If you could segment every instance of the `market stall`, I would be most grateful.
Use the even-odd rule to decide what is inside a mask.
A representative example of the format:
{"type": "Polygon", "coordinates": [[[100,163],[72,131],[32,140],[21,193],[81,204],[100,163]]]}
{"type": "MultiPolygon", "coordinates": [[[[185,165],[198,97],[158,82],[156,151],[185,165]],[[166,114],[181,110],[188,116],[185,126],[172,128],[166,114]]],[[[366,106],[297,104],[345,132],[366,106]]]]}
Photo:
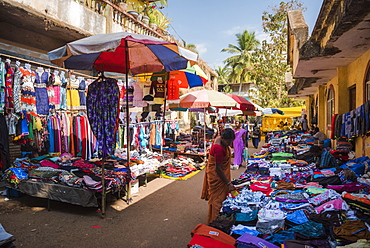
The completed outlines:
{"type": "Polygon", "coordinates": [[[294,124],[294,118],[297,118],[302,116],[303,107],[291,107],[289,108],[279,108],[277,109],[281,111],[281,113],[273,113],[271,112],[267,114],[266,113],[262,115],[262,124],[261,129],[263,132],[274,131],[282,131],[282,127],[278,126],[282,123],[283,123],[290,127],[294,124]]]}
{"type": "MultiPolygon", "coordinates": [[[[107,193],[116,192],[130,184],[138,175],[153,172],[161,165],[158,153],[153,153],[148,150],[150,140],[148,135],[159,127],[155,122],[149,122],[147,126],[143,123],[139,125],[133,123],[130,108],[134,106],[141,107],[148,105],[143,95],[138,99],[140,89],[153,97],[157,105],[161,105],[158,101],[166,97],[165,87],[165,83],[158,78],[153,82],[137,82],[129,76],[129,72],[134,74],[165,70],[167,72],[186,68],[190,60],[192,66],[197,59],[197,55],[173,44],[148,36],[124,33],[98,35],[72,42],[49,53],[50,60],[55,64],[69,69],[99,71],[98,77],[82,78],[79,74],[59,67],[51,66],[41,72],[41,67],[34,70],[29,64],[22,68],[18,63],[14,72],[9,65],[1,64],[7,71],[7,86],[19,91],[14,97],[23,96],[19,99],[14,99],[14,109],[11,91],[7,90],[6,95],[8,101],[5,110],[10,123],[19,122],[19,130],[10,125],[9,130],[14,140],[29,146],[30,150],[23,154],[25,160],[44,154],[48,157],[57,157],[64,153],[68,153],[74,158],[83,160],[86,164],[99,157],[99,166],[89,174],[95,178],[99,177],[101,181],[92,182],[95,186],[100,184],[102,215],[105,216],[105,197],[107,193]],[[104,76],[105,72],[124,73],[125,82],[104,76]],[[109,160],[120,168],[104,168],[110,164],[109,160]],[[113,185],[112,180],[119,185],[115,191],[108,186],[113,185]],[[117,169],[119,176],[126,179],[112,179],[117,169]],[[50,67],[60,69],[61,73],[57,71],[51,72],[50,67]],[[157,158],[157,163],[148,162],[153,158],[157,158]],[[131,147],[138,148],[139,153],[135,150],[130,152],[131,147]],[[17,85],[23,80],[23,89],[17,85]],[[124,148],[126,152],[117,148],[124,148]]],[[[78,201],[76,197],[61,196],[56,193],[59,186],[57,180],[64,172],[65,166],[52,168],[47,157],[37,163],[27,163],[34,169],[45,171],[53,169],[54,184],[44,178],[29,178],[29,168],[16,164],[6,171],[11,174],[15,171],[22,172],[24,177],[17,185],[10,181],[8,186],[32,195],[69,202],[86,206],[95,205],[94,197],[90,197],[92,202],[78,201]],[[49,193],[36,192],[49,187],[49,193]]],[[[68,176],[80,182],[80,188],[73,185],[60,185],[60,187],[69,186],[71,192],[75,190],[75,195],[90,194],[88,187],[89,180],[83,180],[74,174],[80,170],[75,168],[74,173],[68,176]]],[[[158,139],[160,144],[163,138],[162,134],[158,139]]],[[[125,192],[129,195],[129,186],[125,192]]],[[[154,109],[142,112],[152,112],[154,109]]],[[[154,132],[156,141],[158,135],[154,132]]],[[[8,168],[3,166],[3,170],[8,168]]]]}
{"type": "Polygon", "coordinates": [[[192,231],[192,238],[189,243],[189,247],[200,245],[230,247],[260,246],[269,247],[286,247],[291,248],[304,246],[317,247],[331,247],[344,246],[350,244],[354,247],[369,247],[370,232],[368,228],[368,221],[370,213],[370,203],[368,196],[370,189],[369,170],[367,166],[370,161],[370,157],[362,157],[337,165],[332,168],[320,168],[326,160],[322,160],[316,165],[312,155],[305,156],[313,143],[302,133],[296,133],[296,137],[292,139],[287,132],[282,132],[263,146],[260,152],[254,153],[248,161],[245,172],[231,182],[237,189],[228,195],[217,218],[207,226],[200,224],[192,231]]]}

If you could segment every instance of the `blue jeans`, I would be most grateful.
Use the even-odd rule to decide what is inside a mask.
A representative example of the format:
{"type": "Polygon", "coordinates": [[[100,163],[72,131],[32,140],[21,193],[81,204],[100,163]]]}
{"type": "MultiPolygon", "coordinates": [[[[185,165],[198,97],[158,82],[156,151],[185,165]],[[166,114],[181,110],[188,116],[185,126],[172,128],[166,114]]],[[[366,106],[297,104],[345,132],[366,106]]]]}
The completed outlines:
{"type": "Polygon", "coordinates": [[[255,148],[258,148],[258,143],[259,145],[260,138],[252,138],[252,143],[255,148]]]}

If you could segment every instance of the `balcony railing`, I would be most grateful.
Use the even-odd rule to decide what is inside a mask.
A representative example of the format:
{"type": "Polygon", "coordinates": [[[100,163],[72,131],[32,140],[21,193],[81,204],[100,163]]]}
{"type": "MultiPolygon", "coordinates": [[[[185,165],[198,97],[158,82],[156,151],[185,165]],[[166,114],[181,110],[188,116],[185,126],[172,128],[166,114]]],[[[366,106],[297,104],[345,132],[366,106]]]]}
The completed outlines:
{"type": "Polygon", "coordinates": [[[111,17],[114,23],[121,25],[124,31],[134,33],[142,34],[151,36],[163,39],[169,41],[174,42],[173,38],[163,35],[159,33],[142,22],[138,20],[131,15],[123,11],[115,4],[114,4],[112,0],[73,0],[95,12],[101,15],[107,17],[106,10],[108,5],[114,10],[111,17]]]}

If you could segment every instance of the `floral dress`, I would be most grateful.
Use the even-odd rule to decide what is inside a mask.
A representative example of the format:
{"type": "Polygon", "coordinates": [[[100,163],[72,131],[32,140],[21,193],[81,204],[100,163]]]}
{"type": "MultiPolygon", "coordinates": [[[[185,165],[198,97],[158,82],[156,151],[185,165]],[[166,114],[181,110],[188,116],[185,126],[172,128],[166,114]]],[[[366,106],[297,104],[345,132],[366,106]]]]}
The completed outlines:
{"type": "Polygon", "coordinates": [[[36,95],[34,85],[34,83],[36,75],[34,71],[30,71],[24,68],[20,68],[21,71],[23,76],[22,75],[21,94],[21,110],[24,111],[29,112],[36,113],[36,95]]]}
{"type": "Polygon", "coordinates": [[[101,79],[96,80],[91,84],[89,86],[86,100],[87,104],[87,115],[94,135],[95,135],[97,142],[98,156],[101,158],[109,155],[113,155],[115,142],[115,132],[117,128],[119,109],[119,94],[120,96],[119,88],[117,84],[117,80],[108,78],[103,80],[101,79]]]}

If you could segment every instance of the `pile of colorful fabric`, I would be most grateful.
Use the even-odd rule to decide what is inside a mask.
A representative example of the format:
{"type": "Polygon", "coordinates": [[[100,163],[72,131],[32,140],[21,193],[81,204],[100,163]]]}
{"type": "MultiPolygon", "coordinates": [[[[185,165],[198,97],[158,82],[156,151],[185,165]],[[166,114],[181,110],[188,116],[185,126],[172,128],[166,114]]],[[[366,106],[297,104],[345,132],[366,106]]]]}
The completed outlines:
{"type": "MultiPolygon", "coordinates": [[[[101,177],[102,173],[101,162],[98,161],[94,163],[86,161],[80,158],[74,157],[70,154],[65,153],[61,155],[51,154],[31,159],[27,158],[17,159],[12,166],[5,171],[4,178],[9,187],[17,189],[20,183],[28,181],[50,184],[59,184],[76,188],[81,188],[98,192],[102,190],[101,177]]],[[[116,192],[130,180],[130,176],[129,169],[115,161],[107,161],[105,173],[106,187],[107,191],[116,192]]]]}
{"type": "Polygon", "coordinates": [[[204,167],[197,163],[195,163],[193,159],[182,156],[179,156],[175,159],[168,159],[162,162],[162,177],[166,178],[173,179],[185,180],[195,175],[201,171],[204,167]]]}
{"type": "MultiPolygon", "coordinates": [[[[248,160],[246,171],[232,181],[237,190],[229,193],[227,198],[224,202],[219,216],[208,226],[217,229],[201,235],[207,237],[206,242],[216,238],[209,234],[217,232],[234,238],[235,242],[230,244],[225,241],[225,237],[221,241],[227,244],[222,247],[236,247],[240,248],[251,247],[283,247],[287,248],[304,247],[370,247],[370,182],[369,157],[358,158],[350,161],[340,167],[320,170],[312,163],[294,158],[297,154],[293,153],[280,152],[270,154],[273,159],[252,159],[248,160]]],[[[220,247],[222,246],[207,246],[208,243],[202,243],[206,238],[200,239],[193,230],[193,237],[188,247],[220,247]]],[[[264,146],[263,149],[271,151],[272,147],[279,148],[281,143],[274,139],[270,146],[264,146]]]]}

